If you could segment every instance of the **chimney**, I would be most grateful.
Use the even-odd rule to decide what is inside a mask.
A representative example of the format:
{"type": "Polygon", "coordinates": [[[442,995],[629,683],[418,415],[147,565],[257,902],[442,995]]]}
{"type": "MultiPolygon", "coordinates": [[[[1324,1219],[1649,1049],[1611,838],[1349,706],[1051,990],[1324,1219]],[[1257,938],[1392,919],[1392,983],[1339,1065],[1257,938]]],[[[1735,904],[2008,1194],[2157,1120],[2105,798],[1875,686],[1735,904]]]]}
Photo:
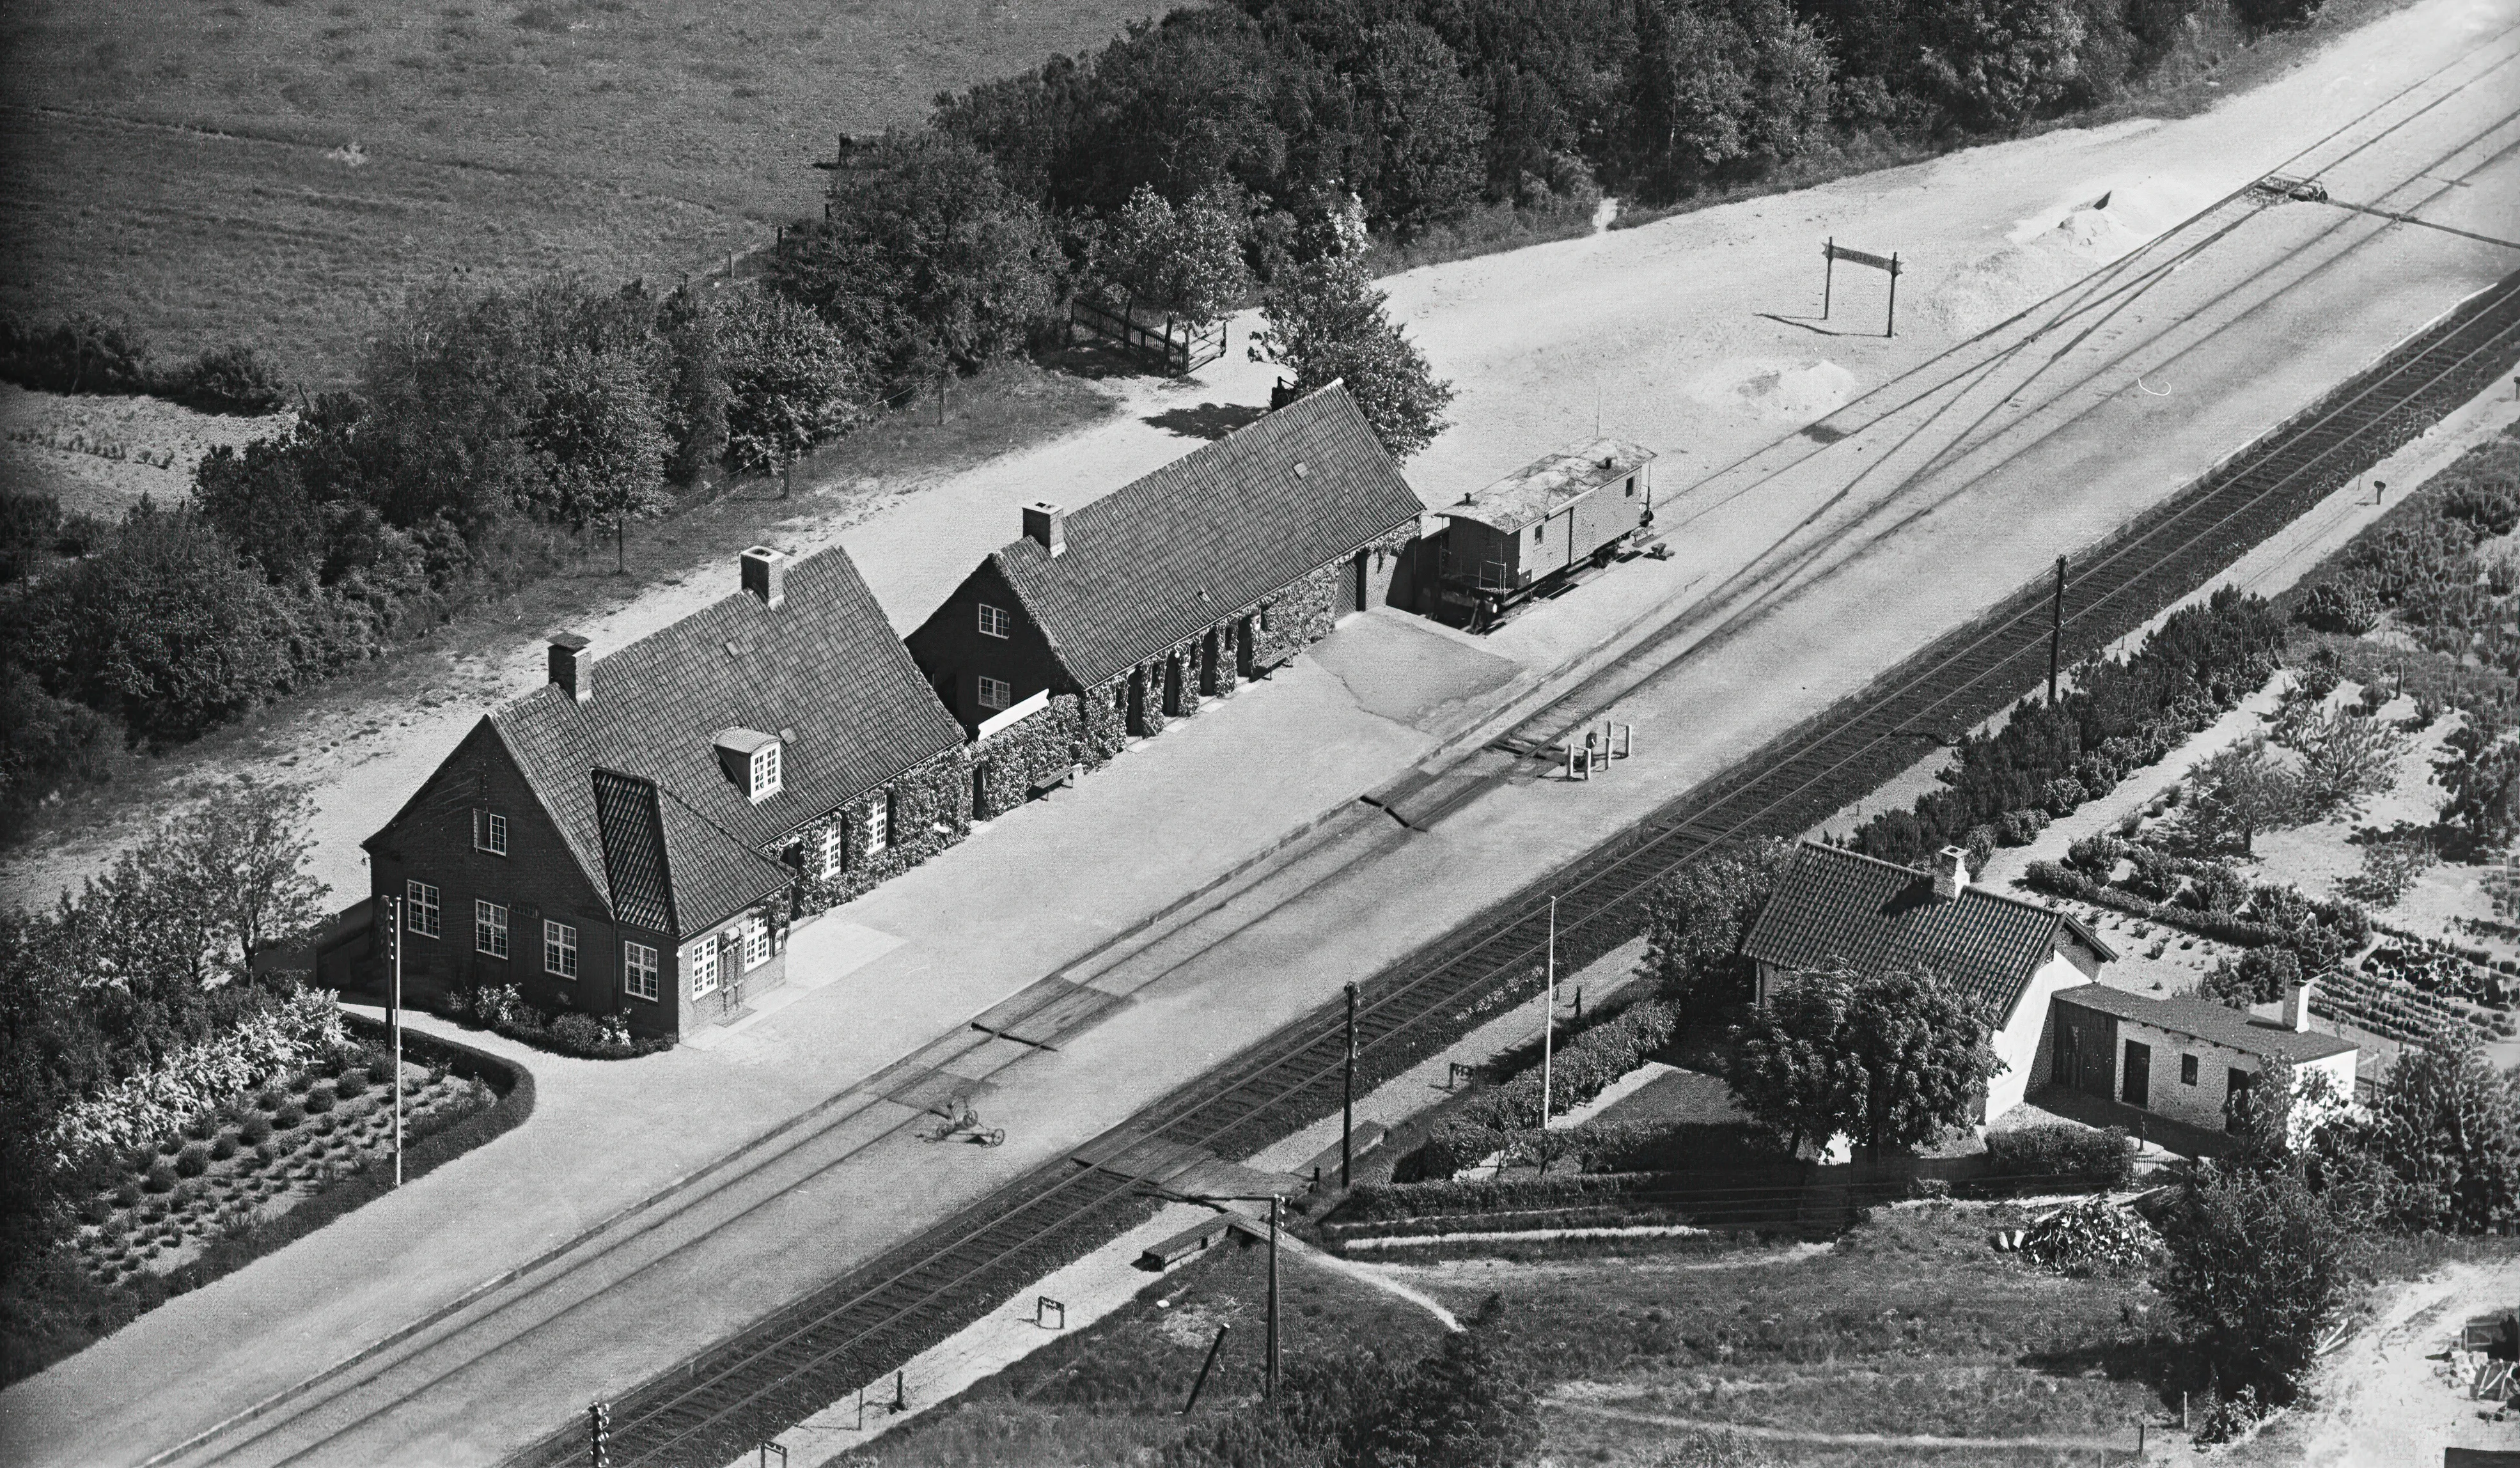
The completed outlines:
{"type": "Polygon", "coordinates": [[[1931,870],[1935,896],[1939,900],[1954,900],[1968,883],[1967,853],[1958,846],[1947,846],[1939,851],[1932,860],[1931,870]]]}
{"type": "Polygon", "coordinates": [[[591,693],[591,666],[594,659],[586,652],[591,644],[587,638],[571,634],[562,634],[552,637],[548,649],[548,673],[550,683],[557,686],[574,701],[584,701],[591,693]]]}
{"type": "Polygon", "coordinates": [[[783,552],[763,546],[756,546],[743,551],[740,558],[742,591],[758,598],[766,607],[777,608],[783,604],[785,594],[784,580],[788,558],[783,552]]]}
{"type": "Polygon", "coordinates": [[[2307,980],[2287,987],[2283,1003],[2282,1022],[2284,1027],[2297,1033],[2307,1033],[2311,1027],[2311,999],[2314,986],[2312,981],[2307,980]]]}
{"type": "Polygon", "coordinates": [[[1055,557],[1062,554],[1065,548],[1064,512],[1061,507],[1046,502],[1035,502],[1022,510],[1022,535],[1038,542],[1055,557]]]}

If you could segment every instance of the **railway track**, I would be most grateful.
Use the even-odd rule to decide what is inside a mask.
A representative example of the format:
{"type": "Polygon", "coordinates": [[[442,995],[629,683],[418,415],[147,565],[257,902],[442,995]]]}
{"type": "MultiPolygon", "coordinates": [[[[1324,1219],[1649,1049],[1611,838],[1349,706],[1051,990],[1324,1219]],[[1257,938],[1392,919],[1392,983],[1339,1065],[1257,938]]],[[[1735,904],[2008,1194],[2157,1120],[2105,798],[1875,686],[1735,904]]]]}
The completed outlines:
{"type": "MultiPolygon", "coordinates": [[[[1800,832],[1911,765],[1935,742],[1997,714],[2046,677],[2051,585],[2043,577],[1876,682],[1501,906],[1503,918],[1468,925],[1369,982],[1359,1015],[1361,1065],[1372,1074],[1393,1074],[1496,1007],[1533,993],[1546,939],[1545,897],[1557,896],[1560,959],[1577,965],[1629,940],[1642,927],[1644,899],[1660,881],[1709,850],[1736,840],[1800,832]]],[[[612,1462],[627,1465],[721,1464],[882,1374],[1080,1251],[1122,1230],[1154,1206],[1141,1183],[1062,1160],[1029,1174],[821,1291],[647,1383],[612,1404],[612,1462]]],[[[2184,492],[2069,561],[2063,640],[2068,661],[2117,641],[2504,374],[2520,356],[2520,275],[2478,294],[2319,403],[2240,452],[2184,492]]],[[[1143,1112],[1124,1129],[1230,1156],[1244,1156],[1336,1108],[1344,1051],[1341,1015],[1326,1007],[1143,1112]]],[[[574,1426],[510,1460],[518,1464],[566,1463],[583,1451],[574,1426]]]]}

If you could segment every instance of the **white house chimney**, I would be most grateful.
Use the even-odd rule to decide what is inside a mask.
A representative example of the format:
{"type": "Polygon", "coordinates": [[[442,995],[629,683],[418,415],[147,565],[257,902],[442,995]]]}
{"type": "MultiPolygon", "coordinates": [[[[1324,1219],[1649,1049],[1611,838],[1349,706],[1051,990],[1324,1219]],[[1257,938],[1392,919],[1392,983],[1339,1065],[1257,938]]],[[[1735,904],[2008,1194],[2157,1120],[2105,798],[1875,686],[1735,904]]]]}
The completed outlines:
{"type": "Polygon", "coordinates": [[[1061,507],[1046,502],[1036,502],[1022,509],[1022,535],[1040,543],[1054,558],[1065,550],[1064,512],[1061,507]]]}
{"type": "Polygon", "coordinates": [[[2311,1027],[2311,1001],[2314,982],[2306,981],[2287,987],[2282,1011],[2283,1026],[2297,1033],[2307,1033],[2311,1027]]]}
{"type": "Polygon", "coordinates": [[[742,553],[740,560],[742,591],[757,597],[766,607],[777,608],[783,604],[785,593],[784,579],[789,557],[778,550],[756,545],[742,553]]]}
{"type": "Polygon", "coordinates": [[[1931,868],[1936,899],[1943,900],[1955,899],[1968,883],[1967,855],[1964,849],[1955,846],[1947,846],[1939,851],[1932,860],[1931,868]]]}
{"type": "Polygon", "coordinates": [[[572,634],[562,634],[552,637],[548,649],[548,680],[575,701],[584,701],[591,693],[591,666],[594,659],[588,655],[589,638],[572,634]]]}

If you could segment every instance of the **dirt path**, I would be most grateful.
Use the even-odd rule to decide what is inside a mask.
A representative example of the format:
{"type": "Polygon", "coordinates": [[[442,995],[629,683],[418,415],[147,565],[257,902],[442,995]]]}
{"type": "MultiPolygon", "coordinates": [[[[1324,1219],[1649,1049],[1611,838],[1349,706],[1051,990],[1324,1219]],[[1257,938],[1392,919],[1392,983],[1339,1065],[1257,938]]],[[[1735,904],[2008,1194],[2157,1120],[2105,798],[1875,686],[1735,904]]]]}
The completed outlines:
{"type": "Polygon", "coordinates": [[[2446,1351],[2467,1316],[2520,1304],[2520,1258],[2491,1265],[2453,1264],[2394,1290],[2373,1320],[2323,1362],[2313,1383],[2314,1404],[2296,1414],[2286,1430],[2270,1434],[2251,1462],[2297,1461],[2311,1468],[2348,1468],[2388,1463],[2441,1463],[2446,1446],[2520,1449],[2520,1424],[2482,1421],[2479,1404],[2436,1374],[2442,1363],[2431,1358],[2446,1351]]]}
{"type": "Polygon", "coordinates": [[[1547,1409],[1573,1412],[1614,1421],[1685,1431],[1730,1434],[1765,1441],[1862,1446],[1912,1446],[1946,1448],[2029,1448],[2062,1450],[2130,1450],[2134,1443],[2122,1440],[2048,1437],[2016,1438],[1975,1438],[1912,1435],[1827,1433],[1739,1424],[1724,1421],[1652,1414],[1550,1397],[1541,1403],[1547,1409]]]}

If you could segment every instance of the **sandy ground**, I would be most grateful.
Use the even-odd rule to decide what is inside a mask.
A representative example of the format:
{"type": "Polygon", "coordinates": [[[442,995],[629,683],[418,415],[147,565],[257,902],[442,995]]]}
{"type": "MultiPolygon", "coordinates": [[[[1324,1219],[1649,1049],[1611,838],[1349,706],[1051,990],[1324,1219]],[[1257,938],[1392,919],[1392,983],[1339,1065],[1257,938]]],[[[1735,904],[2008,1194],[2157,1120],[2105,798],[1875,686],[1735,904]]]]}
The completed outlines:
{"type": "MultiPolygon", "coordinates": [[[[1423,499],[1439,505],[1597,427],[1657,448],[1656,493],[1704,553],[1709,587],[1799,526],[1862,547],[1847,515],[1896,489],[1897,473],[1879,475],[1833,517],[1809,520],[1843,479],[1812,492],[1764,459],[1718,482],[1712,470],[1792,435],[1797,424],[1888,382],[2241,184],[2445,64],[2472,58],[2437,87],[2466,86],[2458,100],[2366,149],[2329,148],[2338,194],[2493,233],[2509,211],[2499,176],[2464,189],[2421,177],[2473,169],[2484,153],[2456,151],[2486,113],[2474,99],[2506,82],[2508,0],[2433,0],[2381,22],[2272,84],[2199,118],[2061,132],[1626,230],[1410,272],[1388,281],[1393,309],[1459,392],[1451,429],[1408,468],[1423,499]],[[1820,320],[1818,245],[1823,237],[1903,253],[1898,337],[1877,336],[1879,283],[1842,271],[1831,319],[1820,320]]],[[[2400,268],[2372,275],[2333,267],[2383,228],[2365,217],[2290,206],[2257,215],[2178,273],[2112,299],[2081,327],[2092,363],[2023,362],[1991,383],[2020,406],[1941,400],[1915,408],[1979,444],[2047,432],[2037,408],[2065,400],[2138,437],[2196,411],[2204,394],[2235,423],[2287,413],[2396,335],[2509,267],[2493,245],[2401,229],[2386,243],[2400,268]],[[2191,350],[2195,333],[2226,323],[2297,281],[2336,292],[2361,322],[2395,324],[2375,336],[2311,315],[2242,381],[2191,350]]],[[[1251,319],[1232,323],[1230,355],[1191,381],[1121,380],[1126,412],[1108,423],[942,481],[906,486],[889,510],[843,529],[805,507],[776,537],[797,551],[845,543],[898,626],[915,626],[983,553],[1014,534],[1020,503],[1092,500],[1187,450],[1179,410],[1264,403],[1275,370],[1243,360],[1251,319]]],[[[546,628],[519,628],[514,640],[450,668],[448,696],[434,707],[269,717],[262,732],[273,755],[186,771],[196,778],[249,773],[308,781],[319,801],[317,873],[346,900],[365,889],[357,841],[377,829],[485,707],[535,685],[546,628]]],[[[134,834],[132,821],[17,856],[0,875],[0,893],[34,900],[99,866],[134,834]]],[[[569,629],[620,646],[735,589],[733,569],[652,589],[599,623],[569,629]]],[[[2088,539],[2132,508],[2120,501],[2055,522],[2058,539],[2088,539]]],[[[1940,501],[1903,502],[1903,515],[1868,532],[1907,534],[1940,501]]],[[[1917,451],[1958,463],[1965,445],[1928,435],[1917,451]]],[[[1998,565],[1969,566],[1990,593],[2019,578],[1998,565]]],[[[1852,449],[1810,472],[1831,474],[1852,449]]]]}
{"type": "Polygon", "coordinates": [[[235,447],[287,429],[294,413],[258,417],[214,416],[147,396],[66,396],[0,383],[0,484],[14,491],[54,495],[64,511],[114,520],[146,495],[163,507],[189,499],[195,467],[213,447],[235,447]]]}
{"type": "Polygon", "coordinates": [[[2235,1459],[2246,1464],[2299,1463],[2308,1468],[2362,1468],[2365,1465],[2441,1463],[2446,1446],[2520,1450],[2520,1422],[2486,1420],[2479,1403],[2442,1378],[2439,1357],[2453,1343],[2466,1316],[2520,1306],[2520,1259],[2494,1264],[2455,1264],[2389,1291],[2380,1301],[2374,1318],[2321,1364],[2312,1382],[2312,1404],[2270,1431],[2235,1459]]]}

